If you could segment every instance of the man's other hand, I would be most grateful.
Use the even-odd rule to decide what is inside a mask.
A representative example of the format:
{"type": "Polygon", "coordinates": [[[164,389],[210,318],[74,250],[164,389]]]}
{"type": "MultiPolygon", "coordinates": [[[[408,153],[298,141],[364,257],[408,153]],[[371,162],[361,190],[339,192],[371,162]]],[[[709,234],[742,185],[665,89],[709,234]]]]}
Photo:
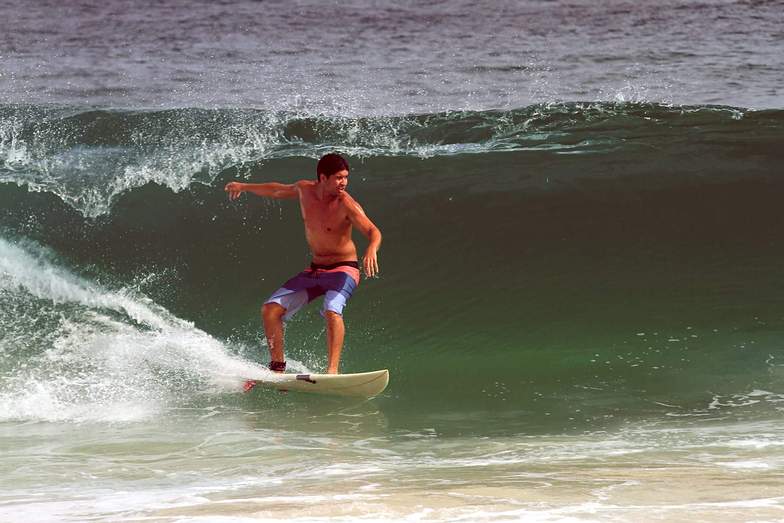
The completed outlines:
{"type": "Polygon", "coordinates": [[[364,272],[366,277],[374,277],[379,273],[379,268],[377,258],[377,253],[375,249],[369,248],[366,252],[365,256],[363,260],[363,266],[364,272]]]}

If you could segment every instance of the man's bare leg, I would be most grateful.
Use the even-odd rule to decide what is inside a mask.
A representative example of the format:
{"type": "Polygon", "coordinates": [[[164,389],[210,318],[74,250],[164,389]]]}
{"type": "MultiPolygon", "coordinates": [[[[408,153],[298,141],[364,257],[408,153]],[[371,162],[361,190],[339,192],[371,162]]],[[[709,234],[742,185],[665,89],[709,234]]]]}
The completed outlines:
{"type": "Polygon", "coordinates": [[[343,345],[345,333],[343,318],[341,315],[331,311],[326,311],[325,315],[327,334],[327,347],[328,351],[327,374],[338,374],[340,357],[343,345]]]}
{"type": "Polygon", "coordinates": [[[283,317],[287,309],[276,303],[266,303],[262,308],[262,316],[266,338],[270,352],[271,361],[281,362],[285,361],[284,350],[284,340],[283,317]]]}

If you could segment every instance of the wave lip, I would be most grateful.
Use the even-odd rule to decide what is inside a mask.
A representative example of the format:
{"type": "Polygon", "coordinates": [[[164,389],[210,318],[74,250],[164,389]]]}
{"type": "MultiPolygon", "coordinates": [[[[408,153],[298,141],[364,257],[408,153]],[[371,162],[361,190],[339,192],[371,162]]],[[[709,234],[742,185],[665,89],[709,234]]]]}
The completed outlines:
{"type": "Polygon", "coordinates": [[[29,107],[7,107],[0,111],[0,182],[15,183],[27,186],[30,190],[52,192],[88,217],[95,217],[108,212],[113,201],[124,192],[149,183],[157,183],[178,193],[195,183],[208,183],[223,169],[259,159],[265,155],[270,141],[277,143],[277,115],[268,113],[254,118],[251,126],[249,115],[236,119],[233,111],[213,112],[198,110],[148,112],[100,111],[74,112],[70,110],[29,107]]]}
{"type": "Polygon", "coordinates": [[[450,112],[416,115],[353,118],[241,109],[186,109],[159,111],[88,110],[26,106],[0,106],[0,182],[26,186],[29,190],[51,192],[88,218],[107,214],[120,195],[152,182],[178,193],[197,184],[209,184],[229,168],[245,176],[265,161],[289,158],[315,158],[335,149],[357,158],[388,157],[412,157],[421,159],[500,152],[525,152],[551,154],[602,154],[644,147],[668,149],[692,134],[700,140],[722,140],[728,135],[744,140],[755,139],[764,144],[784,135],[784,111],[750,111],[736,108],[712,106],[679,107],[656,104],[598,102],[545,104],[507,111],[450,112]]]}

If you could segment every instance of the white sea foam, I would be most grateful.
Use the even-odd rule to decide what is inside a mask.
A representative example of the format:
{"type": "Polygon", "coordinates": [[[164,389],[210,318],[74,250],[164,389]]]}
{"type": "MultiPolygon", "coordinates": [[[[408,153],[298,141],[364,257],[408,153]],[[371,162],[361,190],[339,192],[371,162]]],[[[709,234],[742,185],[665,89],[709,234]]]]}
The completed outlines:
{"type": "Polygon", "coordinates": [[[146,297],[129,289],[111,290],[81,278],[56,263],[52,254],[31,244],[22,246],[0,238],[0,287],[4,301],[14,299],[17,304],[13,313],[0,314],[5,331],[12,332],[20,310],[36,316],[38,328],[49,329],[48,346],[35,346],[34,342],[25,339],[24,332],[0,338],[0,351],[25,355],[0,386],[0,419],[72,420],[76,421],[95,420],[128,421],[150,415],[182,395],[202,391],[238,390],[243,377],[253,378],[270,375],[268,370],[232,355],[223,343],[169,312],[146,297]]]}
{"type": "Polygon", "coordinates": [[[733,462],[729,462],[719,463],[723,466],[736,469],[770,469],[771,465],[767,463],[758,461],[735,461],[733,462]]]}

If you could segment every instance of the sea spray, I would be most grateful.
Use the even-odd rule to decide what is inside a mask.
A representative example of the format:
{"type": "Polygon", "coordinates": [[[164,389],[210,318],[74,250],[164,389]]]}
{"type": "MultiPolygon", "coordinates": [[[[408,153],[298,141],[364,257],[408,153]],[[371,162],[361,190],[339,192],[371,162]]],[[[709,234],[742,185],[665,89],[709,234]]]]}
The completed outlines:
{"type": "Polygon", "coordinates": [[[2,301],[0,351],[3,356],[3,379],[0,388],[0,419],[82,420],[128,420],[150,415],[181,400],[184,393],[238,391],[242,378],[266,375],[270,372],[229,352],[224,344],[167,311],[139,293],[128,289],[110,290],[77,276],[59,263],[54,253],[28,242],[13,242],[0,237],[0,297],[2,301]]]}

